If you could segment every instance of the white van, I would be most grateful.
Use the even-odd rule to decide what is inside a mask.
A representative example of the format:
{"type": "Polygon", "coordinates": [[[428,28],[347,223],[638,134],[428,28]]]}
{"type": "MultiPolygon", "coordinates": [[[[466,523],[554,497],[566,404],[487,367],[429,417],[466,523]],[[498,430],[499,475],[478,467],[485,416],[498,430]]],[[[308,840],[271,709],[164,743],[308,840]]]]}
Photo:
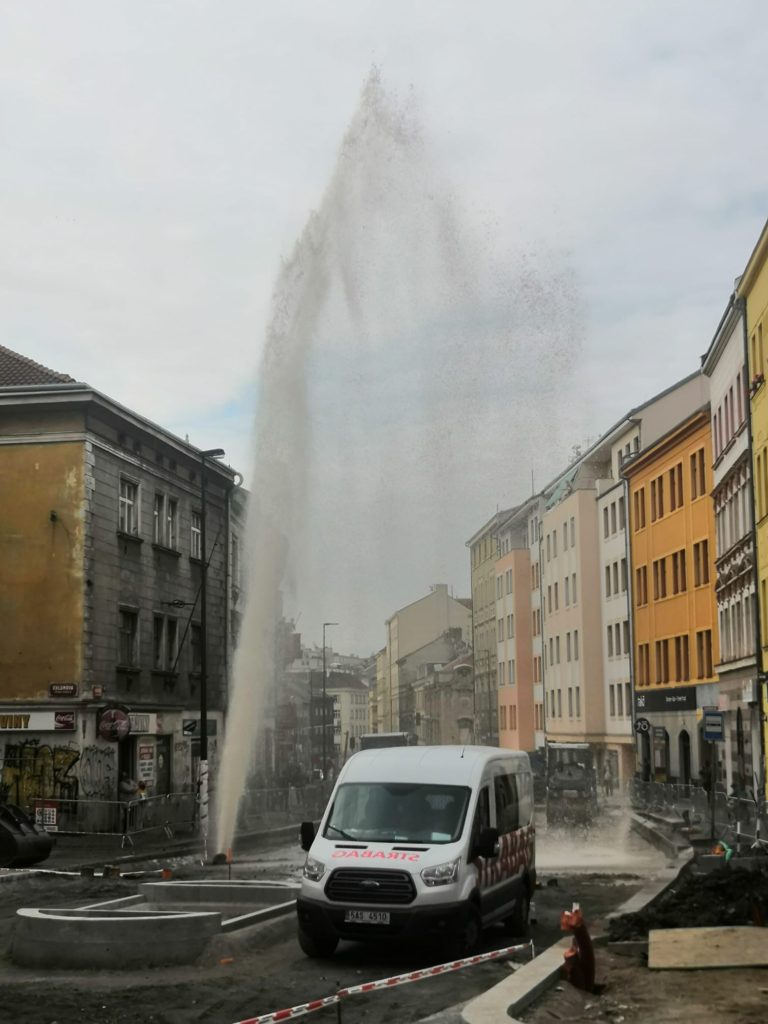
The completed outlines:
{"type": "Polygon", "coordinates": [[[475,746],[373,748],[355,754],[342,768],[316,835],[312,822],[301,824],[302,847],[308,851],[297,906],[299,944],[308,956],[330,956],[341,938],[364,941],[380,938],[442,938],[448,955],[459,957],[476,945],[483,926],[502,920],[513,935],[523,937],[527,931],[529,902],[535,885],[535,845],[533,779],[527,753],[475,746]]]}

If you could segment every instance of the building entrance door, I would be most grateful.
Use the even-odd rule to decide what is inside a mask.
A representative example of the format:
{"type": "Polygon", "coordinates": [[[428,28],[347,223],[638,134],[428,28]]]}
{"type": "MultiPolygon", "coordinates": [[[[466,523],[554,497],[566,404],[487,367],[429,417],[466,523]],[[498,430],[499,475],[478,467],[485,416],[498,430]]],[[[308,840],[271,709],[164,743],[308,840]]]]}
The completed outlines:
{"type": "Polygon", "coordinates": [[[171,791],[171,737],[166,735],[156,736],[156,768],[155,791],[155,795],[168,795],[171,791]]]}

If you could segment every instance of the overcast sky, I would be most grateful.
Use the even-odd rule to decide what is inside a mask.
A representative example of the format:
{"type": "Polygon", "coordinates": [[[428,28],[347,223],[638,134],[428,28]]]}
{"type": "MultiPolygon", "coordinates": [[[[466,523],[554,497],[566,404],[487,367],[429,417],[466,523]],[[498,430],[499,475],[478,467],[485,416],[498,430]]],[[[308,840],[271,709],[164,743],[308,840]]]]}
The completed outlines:
{"type": "MultiPolygon", "coordinates": [[[[323,194],[339,144],[373,63],[390,90],[413,95],[443,178],[470,220],[503,252],[528,253],[573,275],[586,311],[576,393],[563,390],[577,434],[595,437],[632,406],[696,368],[768,213],[768,161],[765,6],[758,0],[675,2],[411,2],[280,2],[28,2],[0,2],[0,229],[0,341],[94,386],[201,447],[223,446],[234,465],[247,471],[258,361],[276,272],[323,194]]],[[[409,566],[382,596],[374,621],[338,629],[338,647],[365,649],[383,642],[383,614],[417,597],[439,578],[468,594],[468,561],[462,542],[496,509],[467,502],[444,564],[409,566]]],[[[307,639],[319,640],[318,614],[306,612],[307,639]]],[[[518,498],[509,485],[495,499],[502,506],[518,498]]],[[[565,461],[577,435],[558,438],[565,461]]]]}

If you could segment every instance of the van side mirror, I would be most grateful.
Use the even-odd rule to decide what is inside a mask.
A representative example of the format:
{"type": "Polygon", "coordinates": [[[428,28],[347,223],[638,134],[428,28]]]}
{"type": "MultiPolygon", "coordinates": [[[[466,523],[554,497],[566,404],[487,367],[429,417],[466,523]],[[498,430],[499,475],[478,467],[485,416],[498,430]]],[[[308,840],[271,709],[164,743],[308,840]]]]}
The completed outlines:
{"type": "Polygon", "coordinates": [[[305,851],[309,851],[315,838],[315,829],[313,821],[303,821],[300,826],[300,840],[301,848],[305,851]]]}
{"type": "Polygon", "coordinates": [[[487,859],[497,856],[499,852],[499,830],[493,827],[487,827],[481,831],[476,845],[477,855],[487,859]]]}

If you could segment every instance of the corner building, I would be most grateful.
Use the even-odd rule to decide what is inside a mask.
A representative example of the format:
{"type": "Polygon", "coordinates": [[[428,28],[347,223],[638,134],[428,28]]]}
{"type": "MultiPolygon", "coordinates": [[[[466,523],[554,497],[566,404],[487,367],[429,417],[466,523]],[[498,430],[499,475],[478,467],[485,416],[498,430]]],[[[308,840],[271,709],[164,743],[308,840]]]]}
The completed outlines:
{"type": "Polygon", "coordinates": [[[712,444],[709,406],[703,406],[657,441],[624,463],[623,472],[628,482],[633,631],[633,659],[636,723],[648,729],[638,732],[640,771],[644,780],[686,783],[697,781],[706,756],[700,723],[702,708],[718,706],[718,683],[715,667],[720,661],[715,590],[715,525],[712,500],[712,444]]]}

